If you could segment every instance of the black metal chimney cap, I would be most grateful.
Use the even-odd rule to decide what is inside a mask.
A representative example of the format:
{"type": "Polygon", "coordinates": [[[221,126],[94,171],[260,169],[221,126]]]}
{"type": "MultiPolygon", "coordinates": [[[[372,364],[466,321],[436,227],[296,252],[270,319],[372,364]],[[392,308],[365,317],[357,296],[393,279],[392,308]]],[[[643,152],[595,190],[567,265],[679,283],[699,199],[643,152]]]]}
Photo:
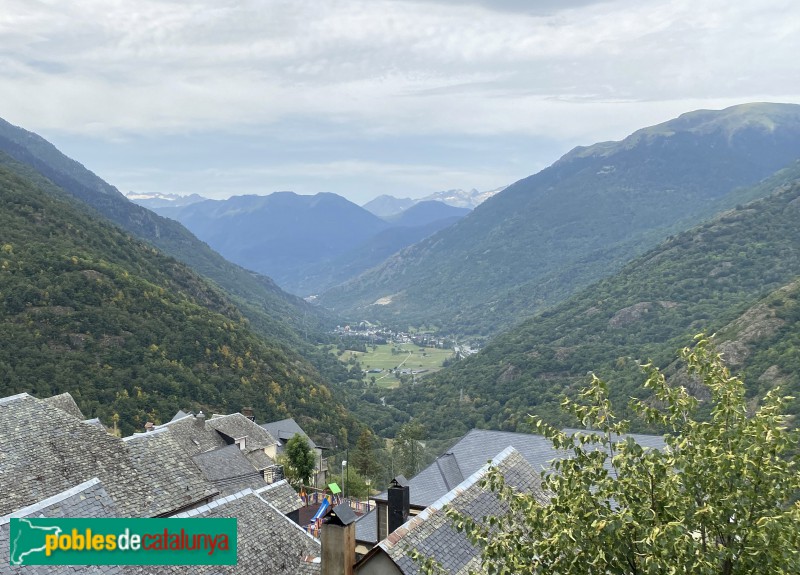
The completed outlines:
{"type": "Polygon", "coordinates": [[[404,487],[409,486],[409,482],[403,475],[399,475],[390,481],[390,488],[395,487],[404,487]]]}
{"type": "Polygon", "coordinates": [[[342,503],[333,508],[328,517],[328,522],[339,524],[345,526],[349,525],[357,520],[357,517],[354,512],[347,503],[342,503]]]}

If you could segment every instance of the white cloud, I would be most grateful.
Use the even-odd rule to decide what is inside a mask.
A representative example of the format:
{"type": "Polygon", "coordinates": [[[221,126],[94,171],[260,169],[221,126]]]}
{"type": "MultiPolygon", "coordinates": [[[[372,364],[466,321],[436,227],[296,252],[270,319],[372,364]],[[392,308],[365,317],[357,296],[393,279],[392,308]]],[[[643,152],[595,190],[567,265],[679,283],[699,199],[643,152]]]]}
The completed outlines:
{"type": "MultiPolygon", "coordinates": [[[[330,140],[332,125],[349,137],[383,138],[390,135],[476,139],[501,134],[547,137],[566,146],[620,137],[643,125],[664,120],[695,107],[718,107],[751,100],[800,101],[800,82],[796,54],[800,53],[800,3],[780,0],[637,2],[633,0],[529,3],[519,0],[488,1],[332,0],[325,2],[274,0],[197,0],[191,3],[163,0],[76,0],[69,2],[6,0],[0,16],[0,116],[39,132],[84,134],[99,140],[216,131],[239,132],[253,138],[330,140]],[[284,128],[300,123],[305,127],[301,134],[284,128]]],[[[340,159],[320,156],[308,160],[327,165],[340,159]]]]}

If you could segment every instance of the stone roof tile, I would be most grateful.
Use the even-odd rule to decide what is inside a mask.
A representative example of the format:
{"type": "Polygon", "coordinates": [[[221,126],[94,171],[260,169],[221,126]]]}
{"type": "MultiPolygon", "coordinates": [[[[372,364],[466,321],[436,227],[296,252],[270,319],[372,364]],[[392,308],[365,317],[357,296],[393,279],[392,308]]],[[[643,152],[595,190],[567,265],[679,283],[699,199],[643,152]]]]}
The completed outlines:
{"type": "Polygon", "coordinates": [[[97,477],[87,481],[41,501],[16,511],[0,518],[0,574],[11,573],[66,575],[85,573],[92,575],[115,575],[122,572],[120,566],[71,566],[67,565],[47,566],[12,567],[10,563],[10,521],[11,517],[24,518],[35,518],[46,517],[50,518],[75,517],[114,517],[117,513],[115,503],[97,477]]]}
{"type": "Polygon", "coordinates": [[[203,574],[212,574],[261,575],[267,573],[276,575],[302,573],[319,574],[319,563],[310,563],[307,558],[321,556],[320,543],[263,498],[251,490],[246,490],[212,502],[197,509],[177,515],[175,517],[236,517],[238,532],[238,562],[236,566],[199,567],[194,573],[203,574]]]}
{"type": "MultiPolygon", "coordinates": [[[[416,549],[425,556],[434,558],[450,574],[464,574],[480,567],[479,551],[468,540],[466,535],[457,531],[446,516],[444,509],[448,505],[479,521],[487,515],[503,513],[508,507],[498,497],[480,486],[480,481],[490,466],[486,465],[419,514],[409,520],[377,546],[388,555],[405,575],[419,574],[419,565],[409,557],[409,550],[416,549]]],[[[532,493],[543,503],[549,499],[542,489],[539,473],[513,448],[507,448],[491,461],[506,478],[506,484],[522,492],[532,493]]]]}
{"type": "Polygon", "coordinates": [[[152,516],[175,512],[188,506],[215,496],[219,491],[214,484],[205,478],[198,467],[186,453],[176,438],[166,428],[128,437],[123,440],[130,451],[133,462],[139,472],[138,479],[148,487],[149,491],[148,501],[150,506],[145,514],[152,516]]]}
{"type": "MultiPolygon", "coordinates": [[[[460,470],[461,477],[468,477],[507,447],[512,446],[524,457],[533,468],[540,472],[549,469],[552,460],[569,456],[568,452],[561,452],[554,449],[551,442],[543,436],[523,433],[473,429],[464,436],[443,455],[409,481],[411,504],[417,507],[426,507],[448,492],[460,470]]],[[[664,444],[662,436],[630,434],[642,446],[654,448],[662,448],[664,444]]],[[[582,430],[565,429],[565,433],[574,433],[582,430]]],[[[380,495],[375,499],[385,499],[386,493],[380,495]]]]}
{"type": "Polygon", "coordinates": [[[191,458],[207,480],[213,483],[219,491],[221,496],[226,496],[243,490],[247,488],[257,489],[266,485],[261,473],[250,463],[248,459],[235,444],[218,449],[198,454],[191,458]]]}
{"type": "Polygon", "coordinates": [[[208,420],[205,424],[220,433],[224,434],[233,439],[245,437],[246,439],[245,451],[250,452],[256,450],[262,450],[277,443],[276,439],[266,430],[261,427],[245,416],[240,413],[234,413],[229,415],[215,416],[208,420]]]}
{"type": "Polygon", "coordinates": [[[67,392],[61,394],[41,399],[45,402],[79,419],[84,420],[86,419],[71,394],[67,392]]]}
{"type": "Polygon", "coordinates": [[[0,399],[0,494],[0,514],[6,514],[52,496],[94,477],[99,478],[114,501],[119,515],[123,517],[160,515],[180,509],[187,504],[186,497],[176,498],[176,493],[165,484],[176,480],[175,475],[186,471],[179,463],[172,467],[162,462],[161,466],[153,466],[126,442],[107,433],[100,427],[86,424],[80,419],[44,401],[25,394],[0,399]]]}
{"type": "Polygon", "coordinates": [[[304,507],[303,501],[292,486],[285,479],[257,490],[255,491],[260,497],[268,502],[278,509],[285,515],[304,507]]]}
{"type": "Polygon", "coordinates": [[[155,427],[156,430],[167,428],[176,438],[188,455],[192,456],[204,452],[224,447],[229,444],[214,429],[208,426],[206,420],[195,415],[186,415],[185,417],[173,420],[164,424],[155,427]]]}

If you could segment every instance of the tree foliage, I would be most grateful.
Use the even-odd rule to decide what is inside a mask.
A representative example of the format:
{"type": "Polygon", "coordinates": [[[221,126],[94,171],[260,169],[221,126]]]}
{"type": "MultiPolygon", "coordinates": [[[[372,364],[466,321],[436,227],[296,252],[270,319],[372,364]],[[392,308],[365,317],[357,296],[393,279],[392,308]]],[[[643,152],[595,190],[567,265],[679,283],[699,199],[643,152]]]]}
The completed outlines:
{"type": "Polygon", "coordinates": [[[316,464],[316,460],[315,455],[306,438],[302,434],[297,433],[287,442],[285,450],[287,461],[289,467],[288,472],[289,477],[304,485],[309,485],[311,476],[314,472],[316,464]]]}
{"type": "Polygon", "coordinates": [[[355,467],[359,474],[366,478],[371,478],[377,470],[377,465],[373,450],[374,437],[370,429],[364,428],[359,436],[357,443],[356,450],[353,457],[353,462],[355,467]]]}
{"type": "Polygon", "coordinates": [[[151,422],[166,422],[179,409],[223,413],[237,411],[243,406],[253,406],[258,420],[277,420],[293,415],[312,433],[325,428],[344,438],[339,429],[358,428],[317,370],[285,342],[260,337],[246,318],[224,293],[182,264],[122,232],[33,171],[0,155],[0,343],[0,397],[24,391],[42,398],[69,390],[87,417],[99,417],[107,426],[116,421],[125,436],[151,422]]]}
{"type": "MultiPolygon", "coordinates": [[[[385,393],[386,403],[424,423],[431,437],[445,438],[462,435],[475,426],[514,431],[528,431],[527,414],[534,413],[554,425],[575,426],[558,407],[563,390],[577,390],[590,369],[615,382],[610,394],[618,406],[618,414],[630,417],[625,402],[629,396],[644,397],[638,364],[649,358],[665,370],[674,360],[674,351],[701,329],[719,334],[720,348],[728,341],[735,347],[728,356],[732,368],[744,371],[749,398],[761,397],[779,381],[786,393],[800,397],[800,283],[800,226],[796,225],[800,203],[800,162],[788,174],[792,181],[783,185],[780,177],[766,188],[776,191],[770,197],[729,212],[672,238],[628,264],[620,273],[575,294],[568,300],[498,336],[478,354],[469,357],[411,387],[402,387],[385,393]]],[[[800,401],[787,406],[789,413],[800,414],[800,401]]],[[[636,422],[634,430],[648,432],[641,422],[636,422]]]]}
{"type": "Polygon", "coordinates": [[[393,456],[395,463],[394,465],[396,473],[402,473],[409,478],[416,475],[427,461],[425,447],[421,440],[425,437],[426,431],[423,425],[416,421],[411,421],[403,425],[397,433],[393,443],[393,456]]]}
{"type": "Polygon", "coordinates": [[[646,387],[653,391],[655,402],[633,401],[633,409],[648,422],[668,427],[664,450],[644,449],[629,436],[623,437],[630,424],[614,417],[606,383],[594,377],[577,402],[565,400],[564,407],[592,431],[567,435],[538,420],[537,427],[558,448],[572,455],[554,463],[554,472],[542,476],[545,487],[553,494],[549,505],[541,506],[528,496],[511,491],[497,472],[489,472],[485,483],[509,504],[510,512],[479,523],[449,511],[456,524],[480,547],[485,569],[490,573],[606,574],[611,573],[685,573],[700,574],[799,573],[800,565],[800,476],[797,460],[789,454],[797,446],[798,434],[784,413],[787,398],[771,390],[755,413],[748,413],[742,380],[732,376],[708,338],[699,335],[696,345],[680,352],[690,375],[698,378],[710,393],[710,420],[701,422],[696,416],[700,402],[683,387],[670,387],[659,370],[648,365],[646,387]]]}

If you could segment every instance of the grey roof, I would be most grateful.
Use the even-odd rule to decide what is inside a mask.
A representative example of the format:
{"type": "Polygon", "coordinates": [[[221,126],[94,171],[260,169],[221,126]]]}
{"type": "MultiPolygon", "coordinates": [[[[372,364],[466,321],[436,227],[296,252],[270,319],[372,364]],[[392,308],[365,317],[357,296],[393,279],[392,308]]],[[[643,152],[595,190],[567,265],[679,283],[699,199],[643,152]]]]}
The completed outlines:
{"type": "MultiPolygon", "coordinates": [[[[512,446],[538,471],[544,471],[550,468],[550,462],[557,458],[569,456],[569,453],[556,451],[549,440],[540,435],[521,433],[474,429],[464,436],[443,455],[409,481],[411,505],[422,507],[426,507],[451,490],[454,483],[461,477],[468,477],[506,448],[512,446]]],[[[661,448],[664,444],[662,436],[628,434],[644,447],[661,448]]],[[[583,430],[565,429],[567,433],[579,432],[583,430]]],[[[385,493],[375,499],[385,499],[385,493]]]]}
{"type": "Polygon", "coordinates": [[[168,430],[163,428],[146,433],[138,434],[123,439],[130,452],[132,460],[138,471],[138,480],[148,488],[148,501],[150,506],[145,515],[152,516],[175,512],[188,506],[215,496],[219,490],[205,478],[198,467],[186,453],[177,440],[168,430]]]}
{"type": "Polygon", "coordinates": [[[451,453],[445,453],[444,455],[438,458],[435,462],[448,491],[453,488],[464,480],[464,478],[457,462],[455,455],[451,453]]]}
{"type": "Polygon", "coordinates": [[[233,439],[246,438],[246,447],[245,451],[250,452],[256,450],[262,450],[277,443],[274,437],[267,431],[245,416],[240,413],[234,413],[229,415],[215,416],[206,421],[206,425],[217,431],[233,439]]]}
{"type": "Polygon", "coordinates": [[[192,415],[188,415],[180,419],[174,419],[169,422],[155,427],[155,431],[166,427],[173,434],[185,451],[191,456],[207,451],[224,447],[229,444],[215,430],[207,425],[207,421],[192,415]]]}
{"type": "Polygon", "coordinates": [[[61,575],[81,573],[96,574],[116,574],[121,572],[120,566],[44,566],[10,567],[10,520],[13,516],[17,518],[64,517],[114,517],[117,513],[115,503],[106,491],[99,479],[94,478],[32,505],[0,518],[0,574],[24,573],[61,575]]]}
{"type": "Polygon", "coordinates": [[[377,543],[377,509],[373,508],[372,510],[358,518],[356,525],[356,532],[355,537],[357,541],[368,543],[377,543]]]}
{"type": "Polygon", "coordinates": [[[303,501],[291,485],[285,479],[257,490],[255,491],[258,495],[286,515],[303,507],[304,505],[303,501]]]}
{"type": "Polygon", "coordinates": [[[45,401],[37,399],[27,394],[18,395],[0,399],[0,491],[0,514],[6,514],[54,495],[95,477],[99,478],[114,501],[120,516],[153,516],[175,511],[202,499],[203,493],[190,477],[178,477],[189,473],[183,463],[136,445],[132,449],[129,441],[124,441],[107,433],[98,426],[90,425],[45,401]],[[150,460],[157,457],[160,464],[150,460]]]}
{"type": "Polygon", "coordinates": [[[245,456],[253,467],[258,470],[262,471],[274,465],[275,463],[267,454],[262,451],[256,450],[245,453],[245,456]]]}
{"type": "MultiPolygon", "coordinates": [[[[383,541],[365,557],[365,561],[379,551],[386,553],[404,574],[419,574],[419,565],[409,557],[409,550],[415,549],[425,556],[434,558],[448,573],[461,574],[480,568],[479,550],[470,543],[465,534],[457,531],[445,515],[444,506],[450,506],[479,522],[486,516],[504,513],[509,508],[494,493],[480,486],[480,480],[489,468],[488,463],[456,487],[396,530],[383,541]]],[[[549,499],[542,489],[540,473],[533,468],[519,452],[509,446],[491,461],[491,465],[496,466],[503,475],[507,485],[521,492],[533,494],[539,502],[546,503],[549,499]]]]}
{"type": "Polygon", "coordinates": [[[217,416],[207,419],[200,418],[195,415],[188,415],[155,427],[155,429],[168,428],[176,437],[187,453],[192,456],[197,454],[227,446],[235,440],[245,438],[245,454],[257,451],[263,452],[264,448],[276,445],[276,441],[269,433],[240,413],[217,416]]]}
{"type": "Polygon", "coordinates": [[[83,421],[85,424],[97,426],[105,431],[107,429],[106,428],[99,419],[100,418],[94,418],[90,419],[86,419],[83,421]]]}
{"type": "Polygon", "coordinates": [[[319,563],[312,563],[308,559],[322,556],[319,541],[311,536],[257,493],[248,489],[241,492],[212,502],[199,508],[180,514],[175,517],[236,517],[238,533],[238,562],[236,566],[195,567],[191,572],[202,574],[206,573],[246,575],[312,573],[319,573],[319,563]]]}
{"type": "Polygon", "coordinates": [[[140,515],[148,508],[148,486],[139,480],[137,470],[124,443],[96,426],[84,424],[82,420],[26,393],[0,399],[0,494],[0,514],[5,514],[57,494],[94,477],[99,477],[117,505],[118,512],[123,516],[140,515]]]}
{"type": "Polygon", "coordinates": [[[207,480],[213,483],[219,491],[221,496],[226,496],[241,491],[246,488],[257,489],[266,485],[262,475],[248,460],[236,444],[196,455],[191,458],[207,480]]]}
{"type": "Polygon", "coordinates": [[[284,444],[296,434],[299,433],[307,439],[311,448],[316,448],[315,444],[311,439],[293,418],[289,418],[278,421],[261,424],[262,428],[269,432],[271,436],[279,440],[284,444]]]}
{"type": "Polygon", "coordinates": [[[183,418],[189,415],[194,415],[193,412],[189,411],[184,412],[183,410],[179,410],[171,420],[171,421],[175,421],[183,418]]]}
{"type": "Polygon", "coordinates": [[[82,420],[86,419],[71,394],[67,392],[61,394],[41,399],[45,402],[77,418],[82,420]]]}

